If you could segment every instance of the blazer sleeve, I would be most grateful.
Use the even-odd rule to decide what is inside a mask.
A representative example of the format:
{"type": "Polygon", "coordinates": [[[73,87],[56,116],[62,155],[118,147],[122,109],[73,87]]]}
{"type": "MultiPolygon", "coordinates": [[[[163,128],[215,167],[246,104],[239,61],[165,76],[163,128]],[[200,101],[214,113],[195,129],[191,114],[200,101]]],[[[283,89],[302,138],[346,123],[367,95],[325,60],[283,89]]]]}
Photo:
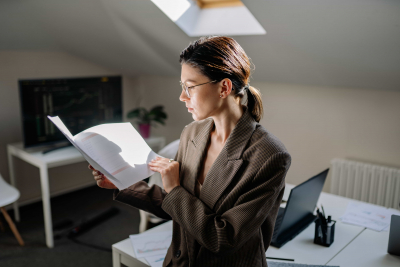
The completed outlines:
{"type": "MultiPolygon", "coordinates": [[[[152,185],[150,188],[147,183],[143,181],[140,181],[125,189],[120,191],[118,189],[114,190],[113,199],[124,203],[137,208],[151,213],[155,215],[160,218],[170,220],[172,217],[161,208],[164,199],[167,194],[166,191],[157,185],[152,185]]],[[[181,142],[174,160],[180,162],[180,170],[183,156],[183,143],[181,142]]],[[[181,138],[185,129],[185,127],[182,133],[181,138]]]]}
{"type": "Polygon", "coordinates": [[[222,214],[217,214],[200,200],[188,192],[181,186],[177,186],[166,195],[162,204],[162,208],[182,227],[188,232],[203,246],[214,253],[219,254],[230,253],[240,248],[261,226],[269,214],[277,199],[281,190],[285,186],[284,178],[289,168],[291,161],[290,155],[286,152],[278,152],[270,157],[256,174],[253,179],[248,191],[239,197],[233,207],[222,214]]]}
{"type": "Polygon", "coordinates": [[[143,181],[139,181],[133,185],[121,191],[115,189],[113,199],[119,201],[134,207],[151,213],[155,215],[160,218],[167,219],[171,219],[170,215],[165,212],[161,207],[163,201],[167,193],[160,186],[156,185],[149,187],[147,183],[143,181]]]}

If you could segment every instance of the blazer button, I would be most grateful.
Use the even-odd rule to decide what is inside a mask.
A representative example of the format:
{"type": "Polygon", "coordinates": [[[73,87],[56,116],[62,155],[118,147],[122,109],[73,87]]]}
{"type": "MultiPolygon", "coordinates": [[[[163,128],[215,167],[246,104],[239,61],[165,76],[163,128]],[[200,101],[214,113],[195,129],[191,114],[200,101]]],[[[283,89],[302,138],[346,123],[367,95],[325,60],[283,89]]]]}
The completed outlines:
{"type": "Polygon", "coordinates": [[[181,254],[181,250],[178,250],[175,255],[178,259],[179,258],[181,254]]]}

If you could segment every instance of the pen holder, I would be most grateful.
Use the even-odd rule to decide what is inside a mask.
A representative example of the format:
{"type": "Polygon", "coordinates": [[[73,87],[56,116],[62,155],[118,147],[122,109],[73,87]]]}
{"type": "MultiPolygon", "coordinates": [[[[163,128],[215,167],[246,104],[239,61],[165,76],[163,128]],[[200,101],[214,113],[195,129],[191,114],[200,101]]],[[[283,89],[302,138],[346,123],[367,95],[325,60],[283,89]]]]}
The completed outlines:
{"type": "Polygon", "coordinates": [[[321,219],[317,219],[315,222],[315,232],[314,243],[317,244],[328,247],[334,242],[335,225],[336,221],[333,220],[325,224],[321,223],[321,219]]]}

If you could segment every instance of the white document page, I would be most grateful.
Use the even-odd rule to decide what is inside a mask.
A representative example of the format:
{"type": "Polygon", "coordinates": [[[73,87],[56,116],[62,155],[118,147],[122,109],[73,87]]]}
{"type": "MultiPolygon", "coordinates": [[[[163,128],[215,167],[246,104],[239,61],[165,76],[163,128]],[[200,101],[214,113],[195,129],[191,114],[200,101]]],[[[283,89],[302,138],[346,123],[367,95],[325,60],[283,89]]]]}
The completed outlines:
{"type": "Polygon", "coordinates": [[[365,203],[349,202],[345,214],[339,219],[345,223],[357,225],[368,228],[372,230],[379,231],[387,231],[390,224],[391,214],[392,216],[393,212],[383,207],[365,203]]]}
{"type": "Polygon", "coordinates": [[[58,117],[53,117],[47,116],[52,121],[93,167],[103,173],[117,188],[121,190],[126,188],[141,180],[150,176],[155,173],[149,169],[148,163],[155,158],[159,155],[155,154],[141,136],[130,123],[119,123],[105,124],[92,127],[74,136],[72,136],[68,129],[58,117]]]}
{"type": "Polygon", "coordinates": [[[143,233],[129,236],[133,246],[135,254],[137,258],[145,258],[155,256],[161,256],[165,257],[168,249],[172,241],[172,231],[162,231],[164,232],[148,233],[143,233]]]}

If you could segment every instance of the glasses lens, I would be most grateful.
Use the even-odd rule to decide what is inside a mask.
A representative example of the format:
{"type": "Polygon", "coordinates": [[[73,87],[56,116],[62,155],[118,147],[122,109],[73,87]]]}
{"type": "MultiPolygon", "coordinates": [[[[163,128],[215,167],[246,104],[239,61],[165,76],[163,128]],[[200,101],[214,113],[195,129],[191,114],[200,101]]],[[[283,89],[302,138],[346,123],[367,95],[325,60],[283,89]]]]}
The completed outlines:
{"type": "Polygon", "coordinates": [[[188,88],[185,83],[181,83],[182,88],[185,92],[188,98],[190,98],[190,96],[188,88]]]}

